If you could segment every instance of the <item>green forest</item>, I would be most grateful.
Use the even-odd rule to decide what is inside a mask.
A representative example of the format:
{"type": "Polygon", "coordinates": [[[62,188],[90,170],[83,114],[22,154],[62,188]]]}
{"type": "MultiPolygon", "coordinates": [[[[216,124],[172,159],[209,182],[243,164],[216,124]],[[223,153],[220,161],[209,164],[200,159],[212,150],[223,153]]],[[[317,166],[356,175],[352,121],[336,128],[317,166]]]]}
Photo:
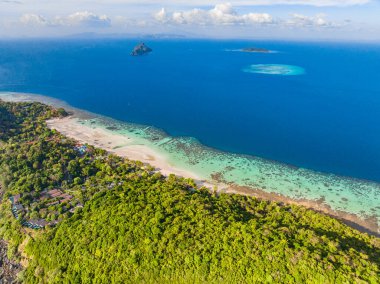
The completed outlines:
{"type": "Polygon", "coordinates": [[[9,243],[9,257],[23,261],[26,267],[19,275],[20,282],[25,283],[380,283],[380,239],[360,232],[333,218],[296,205],[286,205],[238,195],[217,194],[196,186],[193,180],[172,176],[165,177],[148,165],[118,157],[88,145],[83,152],[78,151],[76,142],[47,127],[45,121],[50,118],[68,115],[64,109],[58,109],[39,103],[9,103],[0,100],[0,182],[1,190],[0,223],[0,237],[9,243]],[[71,196],[70,200],[62,202],[44,198],[53,188],[71,196]],[[23,220],[45,220],[50,223],[43,229],[33,230],[25,227],[23,220]],[[11,197],[20,196],[18,203],[23,209],[18,219],[13,215],[11,197]]]}

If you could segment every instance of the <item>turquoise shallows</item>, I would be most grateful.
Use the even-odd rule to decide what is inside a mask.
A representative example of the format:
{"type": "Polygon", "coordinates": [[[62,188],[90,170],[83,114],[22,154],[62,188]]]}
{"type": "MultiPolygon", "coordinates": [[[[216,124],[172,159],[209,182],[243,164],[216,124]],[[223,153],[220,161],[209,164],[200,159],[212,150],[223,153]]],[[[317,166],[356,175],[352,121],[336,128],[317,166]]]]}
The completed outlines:
{"type": "MultiPolygon", "coordinates": [[[[374,218],[380,225],[380,184],[373,182],[317,172],[302,168],[298,168],[288,165],[252,156],[223,152],[202,145],[197,139],[189,137],[171,137],[159,129],[136,124],[123,122],[103,116],[84,112],[86,118],[78,119],[79,123],[94,128],[100,128],[132,138],[128,145],[146,145],[164,157],[175,167],[192,172],[204,180],[213,181],[215,177],[222,181],[240,186],[245,186],[255,189],[259,189],[269,193],[273,193],[297,200],[306,200],[322,202],[333,210],[354,214],[363,219],[374,218]]],[[[47,97],[24,94],[0,93],[0,98],[16,101],[39,101],[58,106],[71,107],[60,101],[47,97]]]]}
{"type": "Polygon", "coordinates": [[[253,64],[243,69],[243,72],[250,73],[273,75],[292,76],[305,74],[305,70],[302,67],[298,66],[289,65],[277,64],[253,64]]]}
{"type": "Polygon", "coordinates": [[[302,168],[299,168],[253,156],[235,154],[219,151],[202,145],[197,139],[189,137],[170,137],[163,132],[155,128],[122,122],[101,116],[87,120],[80,120],[83,124],[93,127],[98,127],[130,137],[133,144],[146,145],[162,155],[174,166],[194,173],[202,179],[212,181],[216,177],[224,182],[249,187],[253,189],[260,189],[266,192],[279,194],[297,200],[304,200],[317,201],[329,206],[333,211],[341,211],[357,215],[361,218],[376,218],[380,225],[380,184],[378,183],[338,176],[333,174],[326,174],[302,168]]]}

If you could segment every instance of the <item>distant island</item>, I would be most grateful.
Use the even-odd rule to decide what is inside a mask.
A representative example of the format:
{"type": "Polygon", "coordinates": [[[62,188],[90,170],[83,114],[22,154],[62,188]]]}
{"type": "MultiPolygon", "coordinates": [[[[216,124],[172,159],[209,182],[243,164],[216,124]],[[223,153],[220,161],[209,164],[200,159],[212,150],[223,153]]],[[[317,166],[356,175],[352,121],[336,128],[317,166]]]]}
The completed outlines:
{"type": "Polygon", "coordinates": [[[248,48],[244,48],[239,51],[245,52],[260,53],[270,53],[271,51],[267,49],[262,48],[250,47],[248,48]]]}
{"type": "Polygon", "coordinates": [[[145,55],[153,51],[152,49],[145,45],[145,43],[141,43],[136,46],[135,47],[131,53],[132,56],[140,56],[145,55]]]}

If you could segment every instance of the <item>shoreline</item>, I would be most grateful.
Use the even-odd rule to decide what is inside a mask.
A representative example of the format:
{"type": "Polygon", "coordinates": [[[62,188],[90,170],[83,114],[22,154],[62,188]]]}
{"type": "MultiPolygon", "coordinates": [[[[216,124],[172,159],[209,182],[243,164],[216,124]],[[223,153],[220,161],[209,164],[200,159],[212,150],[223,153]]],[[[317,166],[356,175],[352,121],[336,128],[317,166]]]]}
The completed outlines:
{"type": "Polygon", "coordinates": [[[379,228],[375,218],[371,218],[363,219],[353,214],[342,211],[334,210],[323,202],[323,200],[316,201],[304,199],[293,199],[279,194],[267,192],[258,188],[253,188],[231,184],[215,178],[211,181],[207,181],[190,171],[182,169],[171,164],[164,156],[145,145],[140,145],[132,138],[124,135],[112,133],[113,132],[95,126],[94,128],[81,124],[75,116],[71,116],[61,119],[47,120],[47,126],[60,132],[60,133],[81,143],[91,145],[105,150],[111,153],[131,160],[140,161],[153,166],[164,175],[174,174],[182,177],[194,179],[196,183],[206,187],[212,190],[216,185],[218,193],[237,194],[250,196],[269,201],[301,206],[339,220],[351,227],[358,230],[375,236],[380,237],[379,228]]]}
{"type": "Polygon", "coordinates": [[[46,121],[47,125],[50,129],[54,129],[66,136],[84,144],[88,144],[105,150],[118,156],[138,161],[149,164],[153,166],[164,175],[174,174],[180,176],[197,180],[201,180],[201,178],[194,173],[186,170],[180,169],[170,164],[167,159],[157,152],[145,145],[140,144],[132,138],[124,135],[112,133],[113,132],[99,127],[92,128],[88,126],[80,124],[75,116],[70,116],[62,119],[54,119],[46,121]]]}
{"type": "Polygon", "coordinates": [[[83,110],[74,108],[66,103],[56,99],[39,95],[7,92],[9,93],[0,93],[0,99],[17,102],[36,101],[58,107],[63,107],[74,115],[63,119],[55,119],[47,121],[48,127],[53,128],[65,135],[82,143],[87,143],[119,156],[149,164],[165,175],[173,174],[194,180],[197,184],[219,192],[252,196],[265,200],[290,204],[296,204],[337,219],[358,230],[380,237],[380,223],[379,208],[379,184],[331,175],[327,175],[305,169],[269,161],[256,157],[251,162],[248,157],[216,151],[203,145],[186,141],[179,138],[168,137],[157,128],[153,134],[144,131],[150,127],[139,125],[134,125],[126,131],[115,131],[123,128],[122,122],[112,121],[109,125],[97,120],[109,118],[83,110]],[[135,133],[136,129],[142,130],[145,136],[135,133]]]}
{"type": "Polygon", "coordinates": [[[361,232],[378,237],[380,237],[379,227],[375,217],[371,218],[363,219],[359,217],[354,214],[345,212],[344,211],[334,210],[329,206],[323,203],[323,200],[318,200],[316,201],[304,199],[292,199],[282,195],[274,193],[269,193],[264,191],[260,189],[253,189],[251,188],[233,185],[230,186],[225,193],[232,194],[238,194],[248,196],[255,197],[259,199],[274,202],[283,203],[289,205],[294,205],[301,206],[313,211],[330,217],[338,220],[342,222],[348,226],[361,232]]]}

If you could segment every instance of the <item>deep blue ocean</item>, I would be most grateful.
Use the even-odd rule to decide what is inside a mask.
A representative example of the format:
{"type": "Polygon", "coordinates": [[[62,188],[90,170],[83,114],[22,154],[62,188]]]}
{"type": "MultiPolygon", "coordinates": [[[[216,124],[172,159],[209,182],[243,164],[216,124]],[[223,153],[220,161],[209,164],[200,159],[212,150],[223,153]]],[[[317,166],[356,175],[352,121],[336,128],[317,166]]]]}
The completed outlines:
{"type": "Polygon", "coordinates": [[[186,40],[145,40],[146,44],[154,50],[149,56],[131,57],[130,52],[140,40],[124,39],[82,40],[81,39],[57,40],[0,41],[0,91],[28,92],[51,96],[65,101],[73,106],[125,121],[155,126],[164,130],[171,136],[193,136],[208,146],[226,151],[253,155],[319,171],[371,180],[380,181],[380,45],[359,43],[305,43],[186,40]],[[288,76],[246,73],[241,70],[252,64],[277,64],[294,65],[304,68],[306,74],[295,76],[288,76]],[[278,52],[268,54],[228,51],[252,46],[270,49],[278,52]]]}

